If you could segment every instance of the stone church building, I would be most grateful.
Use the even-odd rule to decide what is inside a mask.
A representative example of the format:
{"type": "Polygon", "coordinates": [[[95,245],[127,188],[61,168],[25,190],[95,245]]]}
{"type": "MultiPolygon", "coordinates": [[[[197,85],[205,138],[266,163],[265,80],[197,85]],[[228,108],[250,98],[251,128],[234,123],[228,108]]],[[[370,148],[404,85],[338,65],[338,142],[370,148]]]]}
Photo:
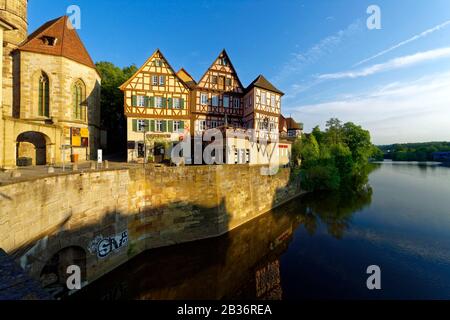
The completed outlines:
{"type": "Polygon", "coordinates": [[[23,158],[34,165],[44,165],[73,160],[77,158],[81,161],[96,157],[96,151],[100,146],[100,76],[92,60],[75,30],[66,16],[49,21],[28,36],[27,0],[0,0],[0,56],[0,68],[2,75],[0,86],[0,169],[14,168],[23,158]]]}

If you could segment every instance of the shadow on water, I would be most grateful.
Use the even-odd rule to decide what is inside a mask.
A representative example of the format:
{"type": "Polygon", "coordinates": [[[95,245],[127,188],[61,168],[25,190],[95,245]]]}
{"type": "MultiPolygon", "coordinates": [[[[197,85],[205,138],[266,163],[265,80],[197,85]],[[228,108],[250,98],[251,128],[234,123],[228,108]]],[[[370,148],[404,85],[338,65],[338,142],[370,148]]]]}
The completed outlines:
{"type": "MultiPolygon", "coordinates": [[[[124,299],[149,299],[153,300],[170,299],[261,299],[279,300],[283,298],[283,286],[280,274],[280,259],[288,249],[296,230],[303,226],[310,234],[314,234],[319,224],[325,224],[330,235],[339,239],[344,235],[353,214],[371,203],[372,189],[367,183],[369,171],[360,177],[358,185],[339,192],[306,194],[220,237],[151,250],[143,253],[83,289],[69,298],[74,300],[91,299],[113,300],[124,299]]],[[[377,169],[374,164],[370,171],[377,169]]]]}

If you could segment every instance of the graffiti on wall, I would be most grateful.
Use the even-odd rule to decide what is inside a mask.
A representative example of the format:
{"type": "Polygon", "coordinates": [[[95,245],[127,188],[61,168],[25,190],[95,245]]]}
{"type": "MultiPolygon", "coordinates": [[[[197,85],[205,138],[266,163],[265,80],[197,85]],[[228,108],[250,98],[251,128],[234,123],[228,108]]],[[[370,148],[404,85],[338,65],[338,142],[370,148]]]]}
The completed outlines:
{"type": "Polygon", "coordinates": [[[88,249],[91,254],[96,254],[100,258],[105,258],[112,253],[116,252],[125,247],[128,246],[128,230],[121,233],[113,236],[107,237],[99,236],[94,239],[89,246],[88,249]]]}

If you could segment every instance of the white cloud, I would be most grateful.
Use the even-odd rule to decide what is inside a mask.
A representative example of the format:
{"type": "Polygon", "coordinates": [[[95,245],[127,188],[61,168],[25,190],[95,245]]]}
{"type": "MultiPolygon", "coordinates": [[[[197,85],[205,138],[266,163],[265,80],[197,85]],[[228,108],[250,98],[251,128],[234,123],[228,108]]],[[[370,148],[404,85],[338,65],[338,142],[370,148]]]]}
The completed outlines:
{"type": "Polygon", "coordinates": [[[279,74],[274,77],[274,81],[278,82],[283,80],[295,73],[301,71],[303,67],[314,63],[327,54],[331,53],[344,39],[363,29],[361,20],[357,20],[345,28],[328,37],[324,38],[304,52],[297,52],[293,54],[293,58],[281,68],[279,74]]]}
{"type": "Polygon", "coordinates": [[[355,67],[372,60],[383,55],[392,51],[407,44],[429,35],[430,34],[440,30],[450,25],[450,20],[447,21],[439,25],[433,27],[425,31],[397,44],[372,56],[357,63],[353,66],[355,67]]]}
{"type": "Polygon", "coordinates": [[[286,111],[294,116],[299,121],[304,122],[307,132],[317,125],[324,127],[325,122],[332,117],[336,117],[346,122],[351,121],[357,123],[371,131],[374,144],[386,144],[400,142],[418,142],[442,140],[450,140],[450,71],[427,76],[415,81],[404,83],[391,83],[374,91],[349,96],[329,102],[295,107],[286,111]]]}
{"type": "Polygon", "coordinates": [[[319,75],[317,78],[323,80],[351,79],[354,78],[364,77],[379,73],[407,67],[415,65],[424,62],[438,59],[443,58],[450,57],[450,47],[443,48],[427,51],[423,52],[419,52],[415,54],[401,57],[390,60],[387,62],[370,66],[359,70],[353,71],[347,71],[343,72],[319,75]]]}

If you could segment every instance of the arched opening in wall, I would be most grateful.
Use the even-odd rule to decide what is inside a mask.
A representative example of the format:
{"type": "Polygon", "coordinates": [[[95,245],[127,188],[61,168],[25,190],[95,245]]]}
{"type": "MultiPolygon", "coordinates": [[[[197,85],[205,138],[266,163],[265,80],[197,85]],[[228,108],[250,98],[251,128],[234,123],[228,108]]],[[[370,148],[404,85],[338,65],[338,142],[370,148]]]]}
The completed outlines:
{"type": "MultiPolygon", "coordinates": [[[[54,254],[41,271],[40,279],[41,285],[45,290],[55,298],[58,299],[67,295],[70,290],[67,285],[67,279],[72,276],[71,280],[78,281],[81,285],[86,279],[86,253],[83,248],[76,246],[71,246],[63,249],[54,254]],[[77,271],[69,270],[72,272],[68,274],[68,267],[75,266],[79,271],[79,280],[77,271]]],[[[69,282],[73,284],[73,281],[69,282]]]]}
{"type": "Polygon", "coordinates": [[[18,165],[45,165],[51,162],[51,156],[49,153],[49,147],[51,143],[49,138],[45,134],[38,132],[32,131],[22,133],[17,137],[16,144],[17,144],[16,148],[18,165]]]}

